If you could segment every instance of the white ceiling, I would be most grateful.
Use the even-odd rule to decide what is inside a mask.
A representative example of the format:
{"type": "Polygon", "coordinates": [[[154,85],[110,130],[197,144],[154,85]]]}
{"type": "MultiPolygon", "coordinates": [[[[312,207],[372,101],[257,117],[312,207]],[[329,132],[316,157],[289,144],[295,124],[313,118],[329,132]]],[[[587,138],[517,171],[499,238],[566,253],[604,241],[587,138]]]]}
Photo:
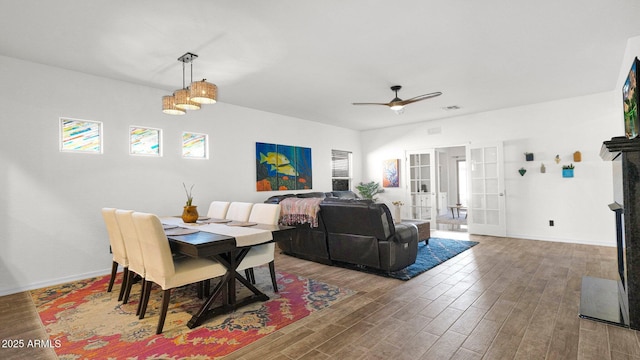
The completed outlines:
{"type": "Polygon", "coordinates": [[[0,54],[16,58],[163,89],[169,93],[182,86],[182,64],[176,59],[187,51],[200,56],[193,64],[194,79],[206,78],[219,86],[219,102],[232,104],[359,130],[370,129],[448,117],[614,90],[628,38],[640,35],[640,0],[450,0],[446,1],[416,0],[389,1],[341,0],[304,1],[300,0],[240,1],[173,0],[0,0],[0,54]],[[385,106],[352,106],[351,102],[387,102],[394,97],[389,87],[397,84],[404,86],[398,97],[405,99],[435,91],[443,92],[442,96],[409,105],[403,115],[396,115],[385,106]],[[444,107],[458,104],[460,111],[445,111],[444,107]]]}

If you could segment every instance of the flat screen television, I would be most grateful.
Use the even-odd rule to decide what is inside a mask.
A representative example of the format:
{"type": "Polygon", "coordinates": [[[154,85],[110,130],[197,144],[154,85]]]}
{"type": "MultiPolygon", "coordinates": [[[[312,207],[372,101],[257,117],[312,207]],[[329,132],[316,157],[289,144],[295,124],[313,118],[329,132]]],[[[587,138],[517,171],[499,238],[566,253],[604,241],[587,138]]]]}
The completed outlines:
{"type": "Polygon", "coordinates": [[[623,88],[624,119],[625,127],[625,136],[630,139],[636,138],[639,134],[639,123],[638,125],[639,118],[638,113],[640,100],[637,86],[638,82],[638,70],[640,67],[640,62],[636,56],[633,62],[628,76],[625,81],[623,88]]]}

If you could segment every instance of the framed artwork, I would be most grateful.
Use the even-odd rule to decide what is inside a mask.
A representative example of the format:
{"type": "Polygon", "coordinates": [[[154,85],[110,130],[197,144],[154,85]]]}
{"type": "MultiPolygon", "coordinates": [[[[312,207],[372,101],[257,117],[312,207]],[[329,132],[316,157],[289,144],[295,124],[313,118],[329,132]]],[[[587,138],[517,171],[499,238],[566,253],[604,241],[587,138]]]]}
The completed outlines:
{"type": "Polygon", "coordinates": [[[182,154],[183,158],[198,159],[208,159],[209,154],[208,151],[208,135],[188,132],[183,132],[182,137],[182,154]]]}
{"type": "Polygon", "coordinates": [[[393,159],[389,160],[385,160],[383,163],[383,187],[399,187],[399,159],[393,159]]]}
{"type": "Polygon", "coordinates": [[[102,122],[67,118],[59,118],[60,134],[60,151],[65,152],[91,153],[96,154],[102,154],[103,149],[102,142],[102,122]]]}
{"type": "Polygon", "coordinates": [[[312,189],[312,171],[311,148],[265,143],[256,143],[256,187],[257,191],[291,190],[312,189]]]}
{"type": "Polygon", "coordinates": [[[159,129],[134,126],[130,126],[129,130],[130,144],[129,151],[131,155],[152,156],[162,156],[162,143],[161,130],[159,129]]]}
{"type": "Polygon", "coordinates": [[[639,108],[640,98],[638,92],[637,84],[639,76],[637,71],[640,66],[640,62],[636,56],[633,62],[629,74],[624,83],[622,91],[623,95],[624,116],[625,132],[625,136],[630,139],[636,138],[639,134],[639,108]]]}

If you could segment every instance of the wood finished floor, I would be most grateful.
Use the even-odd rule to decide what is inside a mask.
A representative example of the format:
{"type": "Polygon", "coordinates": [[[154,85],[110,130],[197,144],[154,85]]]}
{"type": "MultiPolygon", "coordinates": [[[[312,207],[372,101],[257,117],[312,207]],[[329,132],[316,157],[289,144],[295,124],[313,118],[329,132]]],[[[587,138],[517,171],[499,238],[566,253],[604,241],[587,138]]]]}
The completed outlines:
{"type": "MultiPolygon", "coordinates": [[[[401,281],[314,263],[278,254],[276,260],[276,269],[342,286],[357,291],[355,295],[278,331],[229,355],[226,359],[248,360],[293,359],[583,359],[605,360],[640,359],[639,332],[578,318],[581,279],[584,275],[613,279],[615,275],[615,252],[614,248],[516,239],[468,236],[463,233],[435,232],[432,236],[466,238],[480,242],[476,247],[409,281],[401,281]]],[[[44,331],[27,293],[0,297],[0,339],[23,339],[42,338],[44,331]]],[[[0,359],[49,359],[56,357],[49,352],[31,352],[0,349],[0,359]]]]}

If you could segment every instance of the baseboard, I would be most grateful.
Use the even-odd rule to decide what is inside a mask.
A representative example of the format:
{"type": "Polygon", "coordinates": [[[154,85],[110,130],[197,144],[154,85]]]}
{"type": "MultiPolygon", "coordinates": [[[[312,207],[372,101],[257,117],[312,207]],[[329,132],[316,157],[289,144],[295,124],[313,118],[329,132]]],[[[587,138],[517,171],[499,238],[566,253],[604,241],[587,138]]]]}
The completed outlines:
{"type": "Polygon", "coordinates": [[[533,237],[529,235],[507,234],[507,237],[528,240],[532,240],[554,242],[571,243],[585,245],[589,245],[611,247],[616,247],[615,243],[596,242],[592,242],[586,243],[584,240],[578,239],[556,238],[552,237],[533,237]]]}
{"type": "Polygon", "coordinates": [[[13,288],[5,289],[0,289],[0,296],[3,296],[21,292],[52,286],[74,281],[100,276],[107,275],[111,274],[111,269],[104,269],[91,272],[64,277],[30,284],[13,288]]]}

